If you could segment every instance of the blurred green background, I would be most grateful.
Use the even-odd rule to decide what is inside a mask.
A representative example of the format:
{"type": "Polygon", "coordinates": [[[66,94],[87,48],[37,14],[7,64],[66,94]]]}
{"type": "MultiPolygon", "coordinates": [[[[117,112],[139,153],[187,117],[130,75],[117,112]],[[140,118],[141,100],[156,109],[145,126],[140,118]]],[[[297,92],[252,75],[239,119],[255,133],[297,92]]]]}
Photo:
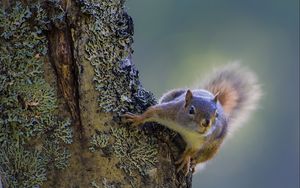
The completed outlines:
{"type": "Polygon", "coordinates": [[[193,187],[206,188],[299,188],[299,182],[299,1],[295,0],[255,0],[249,1],[229,0],[225,1],[217,0],[153,0],[149,1],[141,0],[127,0],[127,10],[134,20],[135,26],[134,61],[140,72],[140,78],[144,86],[153,92],[158,97],[167,90],[172,88],[190,86],[210,71],[213,67],[237,60],[257,73],[264,92],[259,109],[253,115],[249,121],[229,139],[225,143],[216,157],[207,165],[205,170],[195,175],[193,179],[193,187]]]}

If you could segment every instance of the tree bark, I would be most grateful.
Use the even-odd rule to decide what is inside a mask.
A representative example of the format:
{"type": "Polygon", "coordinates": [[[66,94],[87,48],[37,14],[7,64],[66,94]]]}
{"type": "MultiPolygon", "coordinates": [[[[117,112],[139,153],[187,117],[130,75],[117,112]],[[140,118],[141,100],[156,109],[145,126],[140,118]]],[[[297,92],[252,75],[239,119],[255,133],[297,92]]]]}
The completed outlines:
{"type": "Polygon", "coordinates": [[[142,87],[138,78],[138,72],[131,60],[133,37],[133,22],[130,16],[124,11],[124,0],[49,0],[45,1],[19,1],[15,2],[1,1],[0,24],[0,130],[0,185],[7,187],[32,187],[36,186],[47,187],[191,187],[191,173],[186,178],[182,172],[176,173],[174,162],[183,148],[184,144],[179,136],[163,127],[153,123],[148,123],[138,130],[123,122],[120,115],[128,111],[135,113],[141,113],[156,101],[153,95],[142,87]]]}

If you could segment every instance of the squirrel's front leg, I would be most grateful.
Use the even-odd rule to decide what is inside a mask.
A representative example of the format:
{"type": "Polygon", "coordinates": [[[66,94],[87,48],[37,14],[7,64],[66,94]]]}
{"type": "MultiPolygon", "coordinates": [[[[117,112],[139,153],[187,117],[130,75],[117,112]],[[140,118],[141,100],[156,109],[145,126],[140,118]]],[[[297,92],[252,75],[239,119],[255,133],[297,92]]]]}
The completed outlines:
{"type": "Polygon", "coordinates": [[[132,123],[133,126],[137,126],[141,125],[144,121],[144,117],[143,117],[141,113],[141,115],[137,115],[132,113],[127,112],[126,114],[122,115],[122,116],[126,118],[125,121],[128,122],[132,123]]]}
{"type": "Polygon", "coordinates": [[[141,125],[147,121],[155,117],[156,114],[155,114],[157,110],[155,110],[155,106],[151,106],[153,107],[148,108],[144,113],[139,115],[128,112],[125,114],[121,116],[125,117],[125,121],[128,122],[132,123],[133,126],[137,126],[141,125]]]}

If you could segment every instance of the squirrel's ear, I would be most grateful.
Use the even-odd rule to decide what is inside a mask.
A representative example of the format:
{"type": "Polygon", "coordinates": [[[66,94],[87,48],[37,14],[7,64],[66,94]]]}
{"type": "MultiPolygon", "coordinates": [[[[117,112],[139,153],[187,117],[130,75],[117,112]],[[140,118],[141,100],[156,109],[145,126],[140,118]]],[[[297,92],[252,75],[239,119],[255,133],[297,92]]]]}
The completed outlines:
{"type": "Polygon", "coordinates": [[[219,92],[217,92],[214,96],[213,100],[216,104],[217,103],[219,94],[221,93],[219,92]]]}
{"type": "Polygon", "coordinates": [[[191,104],[193,96],[192,92],[190,91],[192,90],[187,90],[185,98],[185,108],[190,104],[191,104]]]}

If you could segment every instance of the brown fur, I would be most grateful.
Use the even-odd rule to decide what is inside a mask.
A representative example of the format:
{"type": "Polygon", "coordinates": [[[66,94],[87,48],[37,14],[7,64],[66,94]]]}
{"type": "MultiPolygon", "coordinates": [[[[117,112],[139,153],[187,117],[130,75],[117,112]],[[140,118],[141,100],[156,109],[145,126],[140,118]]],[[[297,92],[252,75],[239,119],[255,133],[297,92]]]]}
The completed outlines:
{"type": "Polygon", "coordinates": [[[218,99],[222,106],[224,110],[226,116],[230,124],[232,124],[231,120],[238,121],[240,124],[249,114],[249,112],[256,108],[258,100],[261,95],[261,91],[260,86],[257,82],[256,76],[251,72],[245,68],[242,67],[238,64],[231,64],[224,67],[219,68],[211,74],[209,74],[213,76],[207,78],[207,79],[201,87],[215,94],[219,92],[218,99]]]}
{"type": "Polygon", "coordinates": [[[195,159],[197,164],[200,163],[206,162],[207,161],[213,158],[218,151],[221,143],[219,142],[213,142],[215,143],[211,143],[206,146],[208,147],[203,147],[200,151],[199,150],[197,155],[198,155],[195,159]]]}

